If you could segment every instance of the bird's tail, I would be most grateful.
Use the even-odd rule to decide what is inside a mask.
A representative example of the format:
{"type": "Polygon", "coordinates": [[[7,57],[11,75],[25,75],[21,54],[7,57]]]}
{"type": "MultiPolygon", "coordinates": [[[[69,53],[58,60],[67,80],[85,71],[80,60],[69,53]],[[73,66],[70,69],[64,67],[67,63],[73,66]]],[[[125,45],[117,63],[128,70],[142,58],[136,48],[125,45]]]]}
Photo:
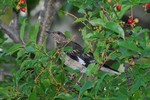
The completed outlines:
{"type": "Polygon", "coordinates": [[[100,70],[104,72],[113,73],[118,75],[122,74],[120,72],[111,68],[107,65],[104,64],[101,68],[100,66],[100,70]]]}

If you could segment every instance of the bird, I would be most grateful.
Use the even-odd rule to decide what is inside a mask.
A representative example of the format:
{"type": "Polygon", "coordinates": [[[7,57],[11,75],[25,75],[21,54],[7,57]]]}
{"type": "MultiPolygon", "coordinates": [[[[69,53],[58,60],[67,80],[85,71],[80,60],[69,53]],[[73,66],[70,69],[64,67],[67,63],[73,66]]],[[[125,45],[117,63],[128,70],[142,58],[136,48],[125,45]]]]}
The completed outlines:
{"type": "MultiPolygon", "coordinates": [[[[53,32],[45,31],[49,34],[52,35],[52,36],[56,42],[57,46],[62,47],[68,47],[66,46],[72,47],[72,51],[66,53],[65,55],[66,55],[64,59],[65,59],[64,64],[73,69],[74,70],[78,70],[82,73],[85,73],[87,69],[88,65],[93,63],[97,64],[96,60],[94,58],[93,53],[89,52],[88,53],[84,53],[84,49],[81,45],[74,41],[69,41],[65,35],[65,34],[59,31],[55,31],[53,32]]],[[[105,64],[102,65],[104,66],[100,66],[100,70],[104,72],[113,73],[119,75],[120,75],[120,72],[114,69],[113,69],[107,65],[105,64]]]]}

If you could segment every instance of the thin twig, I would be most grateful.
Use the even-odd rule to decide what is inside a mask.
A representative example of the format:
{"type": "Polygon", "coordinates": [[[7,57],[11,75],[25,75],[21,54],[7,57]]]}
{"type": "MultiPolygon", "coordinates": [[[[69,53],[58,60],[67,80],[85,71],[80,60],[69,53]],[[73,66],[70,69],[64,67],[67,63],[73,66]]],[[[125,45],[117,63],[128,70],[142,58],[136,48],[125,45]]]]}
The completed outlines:
{"type": "MultiPolygon", "coordinates": [[[[64,11],[65,14],[70,16],[76,19],[80,19],[79,18],[72,14],[68,12],[64,11]]],[[[89,30],[90,28],[87,24],[86,26],[86,22],[85,24],[82,20],[81,23],[87,27],[89,30]]]]}

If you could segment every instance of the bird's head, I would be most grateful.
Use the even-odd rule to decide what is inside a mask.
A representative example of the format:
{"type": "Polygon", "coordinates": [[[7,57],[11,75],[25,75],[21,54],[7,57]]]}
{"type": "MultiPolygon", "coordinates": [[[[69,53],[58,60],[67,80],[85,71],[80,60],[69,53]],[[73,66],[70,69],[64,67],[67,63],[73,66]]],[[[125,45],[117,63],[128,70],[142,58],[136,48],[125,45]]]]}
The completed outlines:
{"type": "Polygon", "coordinates": [[[58,31],[53,31],[55,32],[48,32],[46,33],[50,33],[54,38],[57,44],[61,45],[65,45],[67,42],[67,38],[66,37],[62,32],[58,31]]]}

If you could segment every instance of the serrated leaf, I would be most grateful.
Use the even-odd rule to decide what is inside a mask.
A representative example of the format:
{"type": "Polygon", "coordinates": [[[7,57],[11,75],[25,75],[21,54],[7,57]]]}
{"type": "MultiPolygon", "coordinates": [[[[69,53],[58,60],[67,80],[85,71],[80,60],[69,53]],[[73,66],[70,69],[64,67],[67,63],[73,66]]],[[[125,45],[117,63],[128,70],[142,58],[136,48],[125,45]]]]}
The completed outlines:
{"type": "Polygon", "coordinates": [[[92,88],[92,86],[93,82],[89,81],[87,82],[85,82],[83,86],[81,88],[79,92],[79,95],[81,95],[88,89],[92,88]]]}
{"type": "Polygon", "coordinates": [[[124,39],[125,38],[124,33],[124,31],[121,27],[121,26],[114,22],[107,22],[105,26],[107,27],[104,27],[112,31],[117,33],[124,39]]]}
{"type": "Polygon", "coordinates": [[[26,19],[24,19],[20,30],[20,38],[23,42],[24,41],[24,37],[26,25],[26,19]]]}
{"type": "Polygon", "coordinates": [[[112,31],[117,33],[124,39],[125,38],[124,33],[124,31],[121,27],[121,26],[114,22],[104,22],[103,20],[99,19],[95,19],[88,22],[90,23],[94,26],[101,26],[112,31]]]}
{"type": "Polygon", "coordinates": [[[5,55],[10,55],[19,50],[20,48],[21,46],[22,48],[22,44],[16,44],[14,45],[8,49],[7,54],[5,55]]]}
{"type": "Polygon", "coordinates": [[[91,75],[97,74],[99,70],[99,67],[93,63],[93,64],[88,65],[86,72],[86,73],[88,76],[91,75]]]}
{"type": "Polygon", "coordinates": [[[105,22],[103,20],[99,19],[95,19],[88,22],[94,26],[100,26],[105,27],[105,22]]]}
{"type": "Polygon", "coordinates": [[[122,41],[118,42],[118,45],[127,49],[130,50],[140,53],[142,50],[141,48],[138,48],[134,42],[127,40],[129,41],[122,41]]]}

